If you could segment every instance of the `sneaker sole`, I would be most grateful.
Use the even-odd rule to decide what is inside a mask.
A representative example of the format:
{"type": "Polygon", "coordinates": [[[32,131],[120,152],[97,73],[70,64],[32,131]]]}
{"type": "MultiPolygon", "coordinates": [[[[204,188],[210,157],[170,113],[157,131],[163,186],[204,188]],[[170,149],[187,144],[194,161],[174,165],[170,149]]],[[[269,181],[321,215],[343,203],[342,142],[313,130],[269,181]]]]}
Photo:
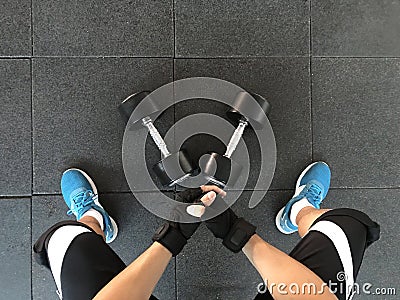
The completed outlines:
{"type": "Polygon", "coordinates": [[[275,224],[276,226],[279,231],[284,234],[288,235],[294,232],[296,231],[290,232],[288,232],[283,229],[280,224],[280,219],[282,216],[285,206],[278,212],[277,216],[276,214],[275,224]]]}
{"type": "Polygon", "coordinates": [[[118,227],[114,219],[110,216],[111,223],[114,231],[114,234],[112,238],[107,242],[106,243],[108,244],[114,241],[116,238],[118,234],[118,227]]]}
{"type": "MultiPolygon", "coordinates": [[[[94,182],[88,174],[81,170],[77,168],[71,168],[67,170],[63,172],[63,174],[67,172],[68,171],[74,170],[80,172],[88,181],[94,193],[98,195],[98,191],[96,186],[94,182]]],[[[109,215],[110,218],[114,233],[114,234],[111,240],[110,240],[106,243],[109,243],[113,242],[116,238],[118,234],[118,227],[114,219],[110,216],[109,215]]],[[[98,199],[93,201],[95,202],[94,203],[104,209],[102,205],[100,204],[98,199]]]]}
{"type": "MultiPolygon", "coordinates": [[[[315,162],[311,164],[306,168],[305,168],[299,176],[297,181],[296,182],[295,192],[293,196],[293,197],[300,192],[297,190],[299,189],[301,180],[304,176],[314,165],[318,163],[322,163],[328,166],[329,167],[325,162],[315,162]]],[[[288,235],[293,233],[297,231],[290,232],[286,232],[280,225],[280,219],[282,216],[284,209],[287,206],[284,206],[278,213],[276,216],[275,223],[278,230],[282,233],[288,235]]]]}

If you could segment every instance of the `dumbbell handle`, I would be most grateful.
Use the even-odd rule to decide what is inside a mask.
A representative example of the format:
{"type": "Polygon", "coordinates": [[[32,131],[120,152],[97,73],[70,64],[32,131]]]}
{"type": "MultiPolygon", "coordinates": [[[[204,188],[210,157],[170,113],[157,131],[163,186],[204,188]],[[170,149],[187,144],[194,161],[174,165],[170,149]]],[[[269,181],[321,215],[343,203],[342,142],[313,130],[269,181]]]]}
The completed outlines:
{"type": "Polygon", "coordinates": [[[142,119],[142,123],[148,130],[153,140],[161,152],[164,158],[171,155],[164,140],[157,129],[154,125],[150,117],[146,117],[142,119]]]}
{"type": "Polygon", "coordinates": [[[235,130],[227,146],[226,152],[225,152],[224,156],[228,158],[230,158],[237,147],[243,134],[244,130],[248,124],[247,120],[241,119],[238,126],[235,130]]]}

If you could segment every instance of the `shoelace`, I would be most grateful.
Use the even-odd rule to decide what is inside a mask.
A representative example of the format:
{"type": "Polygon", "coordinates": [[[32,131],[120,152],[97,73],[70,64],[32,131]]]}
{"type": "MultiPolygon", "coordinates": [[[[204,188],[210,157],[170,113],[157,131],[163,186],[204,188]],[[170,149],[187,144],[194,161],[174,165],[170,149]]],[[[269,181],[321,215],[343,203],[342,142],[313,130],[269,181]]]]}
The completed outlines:
{"type": "Polygon", "coordinates": [[[73,205],[71,205],[71,209],[67,212],[68,215],[72,215],[75,211],[79,216],[81,210],[87,206],[92,204],[97,196],[96,194],[95,194],[91,191],[85,191],[80,193],[79,193],[72,198],[72,201],[73,205]]]}
{"type": "Polygon", "coordinates": [[[319,203],[321,198],[322,189],[317,185],[315,184],[311,184],[302,196],[315,203],[319,203]]]}

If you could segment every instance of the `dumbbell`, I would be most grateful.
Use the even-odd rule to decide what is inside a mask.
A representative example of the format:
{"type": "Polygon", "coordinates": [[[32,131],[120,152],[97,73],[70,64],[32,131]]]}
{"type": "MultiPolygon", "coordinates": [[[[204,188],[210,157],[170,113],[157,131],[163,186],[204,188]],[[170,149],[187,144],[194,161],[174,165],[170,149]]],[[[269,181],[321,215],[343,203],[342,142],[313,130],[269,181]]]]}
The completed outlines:
{"type": "Polygon", "coordinates": [[[129,96],[117,107],[126,124],[128,122],[132,114],[139,104],[141,104],[140,111],[134,113],[138,115],[138,117],[131,121],[132,125],[140,123],[147,128],[155,144],[156,144],[162,155],[162,159],[154,165],[152,169],[159,179],[162,185],[171,187],[181,182],[191,175],[195,170],[187,153],[183,151],[176,152],[171,154],[167,147],[166,143],[153,123],[152,116],[160,110],[157,104],[148,96],[151,92],[147,91],[143,91],[129,96]]]}
{"type": "Polygon", "coordinates": [[[271,106],[267,100],[261,96],[255,93],[239,92],[235,99],[231,109],[227,113],[228,118],[232,121],[238,124],[237,127],[232,135],[223,155],[213,152],[211,152],[206,160],[201,163],[202,173],[209,182],[224,188],[228,185],[233,186],[239,177],[242,169],[242,167],[231,159],[231,157],[238,145],[246,127],[248,126],[250,120],[254,129],[261,129],[264,125],[265,116],[267,116],[271,110],[271,106]],[[249,106],[249,101],[253,101],[252,97],[261,107],[249,106]],[[247,111],[246,116],[243,116],[239,111],[247,111]]]}

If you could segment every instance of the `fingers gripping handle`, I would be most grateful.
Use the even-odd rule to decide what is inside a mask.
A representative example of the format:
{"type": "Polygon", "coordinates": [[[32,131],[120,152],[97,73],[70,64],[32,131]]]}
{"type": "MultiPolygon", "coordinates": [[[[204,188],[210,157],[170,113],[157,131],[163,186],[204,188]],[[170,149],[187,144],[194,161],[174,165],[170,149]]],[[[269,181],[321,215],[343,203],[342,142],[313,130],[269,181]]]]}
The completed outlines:
{"type": "Polygon", "coordinates": [[[164,140],[161,136],[157,129],[154,125],[150,117],[146,117],[142,119],[142,123],[148,130],[153,140],[161,152],[164,158],[170,155],[170,153],[164,140]]]}
{"type": "Polygon", "coordinates": [[[225,152],[224,156],[228,158],[230,158],[237,147],[243,134],[244,130],[248,124],[249,123],[245,120],[240,120],[238,126],[234,132],[227,146],[226,152],[225,152]]]}

